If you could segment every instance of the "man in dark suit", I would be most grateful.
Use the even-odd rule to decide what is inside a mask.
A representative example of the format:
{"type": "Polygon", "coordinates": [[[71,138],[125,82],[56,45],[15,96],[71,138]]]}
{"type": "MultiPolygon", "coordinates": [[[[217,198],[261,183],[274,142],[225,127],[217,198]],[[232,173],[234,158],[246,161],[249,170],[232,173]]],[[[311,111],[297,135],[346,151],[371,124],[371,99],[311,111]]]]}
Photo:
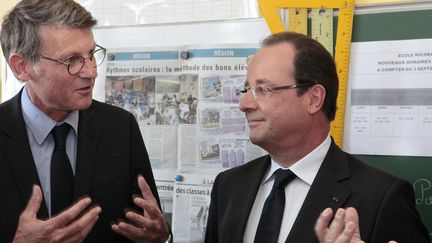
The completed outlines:
{"type": "Polygon", "coordinates": [[[245,86],[240,102],[240,108],[246,115],[250,129],[250,141],[268,151],[269,155],[254,160],[246,164],[221,173],[216,178],[213,186],[205,242],[299,242],[304,243],[319,242],[314,232],[314,225],[321,212],[328,207],[335,211],[339,208],[355,207],[360,217],[359,228],[361,239],[366,242],[379,243],[395,240],[399,242],[430,242],[429,236],[416,210],[412,186],[407,182],[371,167],[342,151],[332,140],[329,134],[329,126],[335,115],[338,86],[338,77],[333,59],[323,46],[316,41],[301,34],[286,32],[272,35],[263,41],[263,47],[253,58],[248,68],[245,86]],[[296,177],[281,190],[285,198],[280,200],[284,202],[279,213],[272,213],[273,218],[281,214],[281,218],[275,227],[268,229],[265,215],[272,210],[270,198],[275,198],[279,185],[272,188],[274,181],[278,181],[279,172],[290,170],[296,177]],[[276,235],[275,240],[269,240],[276,235]]]}
{"type": "Polygon", "coordinates": [[[0,219],[0,242],[111,242],[165,242],[170,238],[168,228],[164,221],[150,164],[137,122],[131,114],[123,110],[92,100],[92,91],[97,74],[96,67],[104,60],[106,50],[95,43],[91,28],[96,24],[96,20],[81,6],[72,0],[23,0],[4,18],[0,38],[3,52],[8,63],[17,78],[26,84],[19,94],[0,105],[0,188],[2,215],[0,219]],[[63,135],[57,131],[65,128],[63,135]]]}

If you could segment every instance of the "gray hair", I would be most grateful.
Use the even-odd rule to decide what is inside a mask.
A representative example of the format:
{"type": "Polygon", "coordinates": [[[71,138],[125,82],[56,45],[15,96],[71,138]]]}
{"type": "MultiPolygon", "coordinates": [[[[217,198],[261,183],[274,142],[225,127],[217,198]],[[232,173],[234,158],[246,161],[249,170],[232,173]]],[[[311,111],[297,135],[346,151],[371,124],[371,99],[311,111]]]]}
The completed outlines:
{"type": "Polygon", "coordinates": [[[61,26],[65,26],[77,28],[91,28],[95,26],[97,22],[86,9],[73,0],[22,0],[5,16],[1,27],[0,38],[2,50],[7,61],[11,53],[17,53],[21,55],[25,58],[33,62],[38,61],[40,57],[41,43],[39,32],[39,27],[52,25],[61,26]]]}

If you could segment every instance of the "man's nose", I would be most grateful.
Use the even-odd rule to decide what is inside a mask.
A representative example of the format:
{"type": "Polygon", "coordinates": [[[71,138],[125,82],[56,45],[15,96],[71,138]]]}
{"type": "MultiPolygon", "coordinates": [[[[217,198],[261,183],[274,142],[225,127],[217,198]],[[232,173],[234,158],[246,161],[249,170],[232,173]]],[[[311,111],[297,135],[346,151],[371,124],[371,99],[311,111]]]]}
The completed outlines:
{"type": "Polygon", "coordinates": [[[255,109],[257,104],[256,105],[256,100],[251,91],[248,91],[242,96],[240,100],[239,107],[241,111],[245,112],[250,109],[255,109]]]}

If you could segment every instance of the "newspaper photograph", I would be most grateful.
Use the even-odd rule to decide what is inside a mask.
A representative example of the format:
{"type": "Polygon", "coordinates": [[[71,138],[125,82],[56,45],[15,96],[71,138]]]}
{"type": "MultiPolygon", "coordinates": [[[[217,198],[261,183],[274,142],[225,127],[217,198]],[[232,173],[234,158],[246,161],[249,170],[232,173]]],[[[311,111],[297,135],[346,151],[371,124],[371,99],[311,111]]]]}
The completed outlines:
{"type": "Polygon", "coordinates": [[[202,100],[210,102],[221,102],[231,104],[239,104],[239,97],[237,93],[237,90],[243,87],[245,80],[245,75],[226,75],[222,76],[218,75],[213,75],[211,76],[205,76],[200,78],[201,82],[202,100]]]}
{"type": "Polygon", "coordinates": [[[105,102],[125,109],[131,112],[140,124],[147,125],[165,125],[192,124],[196,124],[197,90],[196,88],[198,75],[180,74],[182,75],[134,76],[106,76],[106,98],[105,102]]]}
{"type": "Polygon", "coordinates": [[[238,104],[229,106],[222,104],[202,104],[199,108],[199,113],[200,133],[204,135],[210,135],[208,134],[217,135],[225,135],[229,134],[242,136],[246,136],[248,131],[248,126],[246,118],[243,112],[239,110],[238,104]]]}
{"type": "Polygon", "coordinates": [[[179,142],[180,150],[178,160],[178,172],[195,173],[205,173],[217,175],[220,172],[233,167],[239,166],[249,161],[267,154],[267,152],[261,148],[251,143],[247,137],[235,136],[225,136],[221,135],[215,136],[194,136],[199,133],[197,128],[183,127],[179,131],[179,142]]]}

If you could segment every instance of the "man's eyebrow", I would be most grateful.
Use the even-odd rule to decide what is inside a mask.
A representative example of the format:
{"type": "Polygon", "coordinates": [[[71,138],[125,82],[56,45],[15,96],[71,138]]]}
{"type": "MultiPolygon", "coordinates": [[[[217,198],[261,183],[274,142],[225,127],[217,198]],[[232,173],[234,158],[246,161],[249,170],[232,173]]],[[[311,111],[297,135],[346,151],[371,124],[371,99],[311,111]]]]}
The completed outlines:
{"type": "MultiPolygon", "coordinates": [[[[78,56],[82,56],[82,54],[78,51],[74,50],[74,51],[67,52],[62,54],[63,58],[60,59],[67,59],[71,57],[78,56]]],[[[95,51],[98,48],[95,43],[93,46],[86,54],[90,54],[95,51]]]]}
{"type": "Polygon", "coordinates": [[[267,79],[261,78],[259,80],[258,78],[255,82],[258,84],[266,84],[270,83],[267,79]]]}
{"type": "MultiPolygon", "coordinates": [[[[270,81],[264,78],[260,78],[260,79],[255,80],[255,83],[258,85],[267,84],[271,83],[270,81]]],[[[244,84],[245,87],[250,86],[249,82],[247,79],[244,84]]]]}

